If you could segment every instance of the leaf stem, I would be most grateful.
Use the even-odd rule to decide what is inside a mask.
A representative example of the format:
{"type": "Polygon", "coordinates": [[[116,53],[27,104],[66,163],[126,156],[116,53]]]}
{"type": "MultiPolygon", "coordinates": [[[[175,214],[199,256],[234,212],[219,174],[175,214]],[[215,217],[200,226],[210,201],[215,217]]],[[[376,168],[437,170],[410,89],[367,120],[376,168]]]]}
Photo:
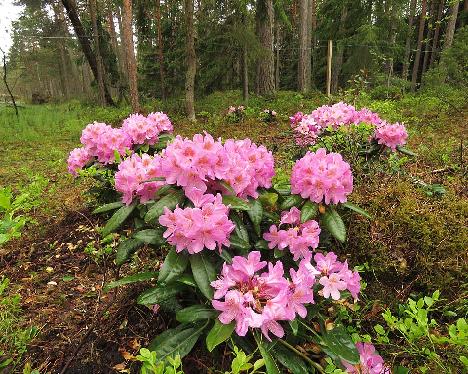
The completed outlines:
{"type": "Polygon", "coordinates": [[[306,355],[298,350],[294,347],[282,339],[278,339],[279,342],[292,351],[301,357],[321,373],[325,373],[325,372],[322,366],[316,362],[312,360],[306,355]]]}

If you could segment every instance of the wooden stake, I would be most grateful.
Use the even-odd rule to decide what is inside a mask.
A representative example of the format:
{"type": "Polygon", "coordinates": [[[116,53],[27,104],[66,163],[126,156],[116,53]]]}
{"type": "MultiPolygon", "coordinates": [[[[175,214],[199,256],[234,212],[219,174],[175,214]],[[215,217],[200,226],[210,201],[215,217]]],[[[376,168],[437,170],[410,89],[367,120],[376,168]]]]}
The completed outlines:
{"type": "Polygon", "coordinates": [[[327,75],[326,80],[327,78],[327,84],[326,88],[327,92],[327,96],[331,96],[331,86],[332,66],[332,60],[333,48],[333,44],[332,40],[328,40],[327,60],[327,75]]]}

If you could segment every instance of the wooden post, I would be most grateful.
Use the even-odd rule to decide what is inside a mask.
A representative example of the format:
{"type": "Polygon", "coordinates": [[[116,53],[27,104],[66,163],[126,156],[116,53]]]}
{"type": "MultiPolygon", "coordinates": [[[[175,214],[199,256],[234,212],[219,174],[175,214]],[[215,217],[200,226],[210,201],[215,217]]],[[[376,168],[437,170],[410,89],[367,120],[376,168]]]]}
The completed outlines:
{"type": "Polygon", "coordinates": [[[331,85],[332,67],[332,63],[333,45],[332,40],[328,40],[327,60],[327,74],[326,78],[327,82],[326,90],[327,96],[331,96],[331,85]]]}

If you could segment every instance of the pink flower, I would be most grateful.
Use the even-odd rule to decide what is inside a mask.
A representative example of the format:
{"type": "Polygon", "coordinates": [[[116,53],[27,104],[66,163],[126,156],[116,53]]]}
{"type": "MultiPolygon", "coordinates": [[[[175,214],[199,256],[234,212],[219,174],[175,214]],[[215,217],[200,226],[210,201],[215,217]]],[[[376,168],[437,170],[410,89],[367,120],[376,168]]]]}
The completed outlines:
{"type": "Polygon", "coordinates": [[[281,217],[280,224],[291,224],[295,225],[300,223],[300,220],[301,212],[297,207],[293,207],[288,211],[284,211],[281,213],[281,217]]]}
{"type": "Polygon", "coordinates": [[[352,365],[344,360],[341,361],[345,368],[347,373],[360,374],[391,374],[391,370],[385,363],[382,357],[376,352],[375,348],[372,344],[368,343],[364,343],[358,342],[356,346],[360,356],[360,363],[356,365],[352,365]]]}
{"type": "Polygon", "coordinates": [[[97,122],[88,125],[82,132],[81,142],[88,153],[91,157],[96,157],[98,161],[104,164],[111,164],[115,162],[115,151],[122,157],[131,148],[132,144],[131,138],[121,129],[116,129],[103,123],[98,123],[97,122]]]}
{"type": "Polygon", "coordinates": [[[318,203],[325,202],[325,204],[334,204],[347,202],[347,195],[351,193],[353,188],[353,179],[350,166],[342,158],[340,154],[334,153],[327,154],[325,149],[321,148],[315,152],[308,152],[304,157],[297,161],[293,167],[291,178],[291,193],[299,194],[304,198],[308,198],[314,202],[318,203]]]}
{"type": "Polygon", "coordinates": [[[134,153],[132,156],[126,159],[119,165],[118,170],[115,175],[115,186],[116,190],[122,193],[122,201],[127,204],[131,203],[134,197],[138,196],[140,198],[140,202],[144,203],[152,199],[159,188],[166,183],[162,181],[149,181],[152,179],[161,176],[160,165],[160,156],[150,156],[143,153],[141,157],[134,153]]]}
{"type": "Polygon", "coordinates": [[[149,114],[148,114],[147,118],[149,122],[155,126],[158,129],[159,133],[164,132],[172,133],[173,131],[173,126],[169,118],[166,113],[160,112],[153,112],[149,114]]]}
{"type": "Polygon", "coordinates": [[[319,283],[323,286],[323,297],[328,298],[331,296],[333,300],[340,300],[340,292],[347,288],[346,282],[342,279],[339,273],[332,273],[327,277],[325,276],[320,278],[319,283]]]}
{"type": "Polygon", "coordinates": [[[205,248],[213,251],[217,246],[220,250],[223,245],[229,247],[229,237],[235,226],[228,218],[228,208],[221,201],[221,195],[218,194],[213,202],[208,202],[200,207],[182,209],[178,207],[172,212],[166,208],[164,213],[159,219],[159,223],[167,228],[164,235],[168,242],[176,247],[177,252],[187,249],[189,254],[199,253],[205,248]]]}
{"type": "Polygon", "coordinates": [[[123,121],[122,130],[128,134],[132,140],[133,144],[147,144],[152,145],[158,142],[158,138],[159,130],[156,125],[148,120],[148,118],[143,115],[139,114],[131,114],[128,118],[123,121]]]}
{"type": "Polygon", "coordinates": [[[396,150],[397,146],[401,146],[405,144],[407,140],[408,136],[405,126],[401,124],[397,123],[393,124],[389,124],[385,122],[382,122],[381,125],[376,128],[374,136],[378,143],[386,146],[390,148],[394,151],[396,150]]]}
{"type": "Polygon", "coordinates": [[[319,253],[315,254],[314,259],[317,265],[317,268],[322,274],[327,275],[332,272],[336,272],[341,270],[342,264],[338,261],[337,260],[337,256],[332,252],[328,252],[325,256],[321,253],[319,253]]]}
{"type": "Polygon", "coordinates": [[[77,171],[82,169],[86,164],[92,160],[92,157],[88,153],[85,148],[74,148],[70,153],[67,161],[68,167],[68,172],[75,177],[78,175],[77,171]]]}
{"type": "Polygon", "coordinates": [[[302,112],[298,112],[293,115],[294,116],[289,117],[291,125],[293,128],[302,120],[303,114],[302,112]]]}
{"type": "Polygon", "coordinates": [[[244,336],[249,328],[260,328],[265,337],[270,340],[270,333],[278,337],[284,336],[284,330],[279,322],[294,319],[297,312],[301,316],[306,317],[307,311],[304,304],[313,303],[312,287],[315,280],[305,265],[300,265],[298,271],[291,270],[291,282],[284,277],[283,264],[279,261],[274,264],[268,262],[268,270],[259,275],[258,272],[266,266],[266,262],[260,260],[260,251],[249,252],[248,258],[235,256],[231,265],[224,264],[220,278],[210,284],[216,289],[214,299],[220,299],[224,297],[224,301],[213,300],[212,304],[214,308],[221,311],[219,319],[222,323],[229,323],[234,320],[236,321],[236,331],[240,336],[244,336]]]}

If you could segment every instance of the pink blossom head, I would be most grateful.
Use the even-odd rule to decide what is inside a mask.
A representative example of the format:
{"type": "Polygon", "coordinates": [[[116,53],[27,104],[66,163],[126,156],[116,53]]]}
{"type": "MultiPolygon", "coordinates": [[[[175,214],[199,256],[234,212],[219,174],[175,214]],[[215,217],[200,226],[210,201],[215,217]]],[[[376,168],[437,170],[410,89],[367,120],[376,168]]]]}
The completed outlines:
{"type": "Polygon", "coordinates": [[[91,161],[92,157],[90,156],[85,148],[74,148],[70,153],[67,161],[69,173],[76,177],[78,175],[77,171],[82,169],[87,163],[91,161]]]}
{"type": "Polygon", "coordinates": [[[186,249],[189,254],[199,253],[205,248],[213,251],[217,246],[220,250],[223,245],[229,247],[229,237],[235,226],[228,218],[228,208],[221,202],[221,195],[218,194],[212,202],[206,202],[200,207],[182,209],[178,207],[172,212],[166,208],[165,212],[159,219],[159,223],[167,228],[164,236],[168,242],[176,247],[176,251],[179,252],[186,249]]]}
{"type": "Polygon", "coordinates": [[[374,136],[378,143],[386,146],[390,148],[394,151],[396,150],[397,146],[401,146],[405,144],[407,140],[408,136],[405,126],[401,124],[397,123],[393,124],[389,124],[385,122],[382,122],[381,125],[376,128],[374,136]]]}
{"type": "Polygon", "coordinates": [[[166,113],[160,112],[153,112],[149,114],[148,114],[147,118],[150,123],[157,128],[159,132],[167,132],[172,133],[173,131],[173,125],[166,113]]]}
{"type": "Polygon", "coordinates": [[[155,124],[148,120],[148,118],[141,114],[131,114],[128,118],[123,121],[122,130],[126,132],[132,140],[133,144],[148,144],[152,145],[156,143],[158,139],[159,130],[155,124]]]}
{"type": "Polygon", "coordinates": [[[352,365],[344,360],[341,361],[348,373],[359,374],[359,373],[376,374],[391,374],[391,371],[389,367],[385,365],[383,358],[376,352],[375,348],[372,344],[368,343],[364,343],[358,342],[356,346],[360,356],[360,363],[356,365],[352,365]]]}
{"type": "Polygon", "coordinates": [[[347,202],[347,196],[352,192],[353,186],[353,180],[350,165],[343,160],[340,154],[334,153],[327,153],[325,149],[321,148],[315,152],[308,152],[304,157],[297,161],[293,167],[291,178],[291,193],[299,194],[304,198],[308,198],[312,201],[317,203],[334,204],[347,202]]]}
{"type": "Polygon", "coordinates": [[[289,117],[291,126],[292,127],[298,126],[296,125],[301,121],[304,115],[302,112],[298,112],[293,115],[294,116],[289,117]]]}

